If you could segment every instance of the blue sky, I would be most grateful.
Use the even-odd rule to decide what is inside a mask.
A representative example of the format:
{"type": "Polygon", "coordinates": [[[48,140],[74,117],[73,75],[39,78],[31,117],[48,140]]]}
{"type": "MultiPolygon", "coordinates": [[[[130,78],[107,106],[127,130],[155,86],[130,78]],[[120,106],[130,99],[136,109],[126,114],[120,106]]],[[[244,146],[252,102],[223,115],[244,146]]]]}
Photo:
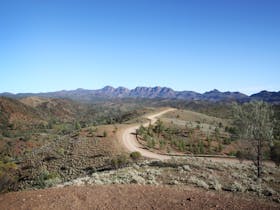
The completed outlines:
{"type": "Polygon", "coordinates": [[[40,92],[79,88],[94,89],[101,88],[106,85],[132,87],[141,86],[167,86],[177,90],[191,90],[202,92],[216,88],[222,91],[241,91],[248,94],[254,93],[264,89],[280,91],[280,2],[276,0],[147,0],[101,0],[97,1],[75,0],[17,0],[0,0],[0,92],[40,92]]]}

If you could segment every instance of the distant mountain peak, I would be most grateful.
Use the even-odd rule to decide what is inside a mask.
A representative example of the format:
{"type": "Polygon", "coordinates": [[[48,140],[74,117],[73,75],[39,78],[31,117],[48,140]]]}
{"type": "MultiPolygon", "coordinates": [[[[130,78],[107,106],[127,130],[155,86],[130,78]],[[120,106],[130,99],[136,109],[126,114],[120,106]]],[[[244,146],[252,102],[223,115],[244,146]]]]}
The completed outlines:
{"type": "Polygon", "coordinates": [[[214,90],[207,91],[203,94],[216,93],[222,93],[217,89],[212,89],[214,90]]]}
{"type": "Polygon", "coordinates": [[[238,92],[229,92],[231,91],[222,92],[217,89],[212,90],[204,93],[203,94],[192,91],[176,91],[171,88],[167,87],[162,87],[158,86],[150,87],[138,86],[133,89],[129,89],[121,86],[116,88],[108,85],[101,89],[95,90],[90,90],[79,88],[75,90],[51,92],[45,93],[18,93],[20,94],[4,93],[0,94],[0,96],[5,96],[15,98],[24,98],[30,96],[37,96],[45,98],[47,97],[54,98],[67,98],[77,100],[91,101],[97,98],[158,98],[172,99],[189,100],[200,100],[217,102],[220,101],[237,101],[244,102],[252,100],[262,100],[275,103],[280,103],[280,92],[270,92],[265,90],[255,94],[248,96],[242,93],[238,92]]]}
{"type": "Polygon", "coordinates": [[[101,89],[106,90],[114,90],[115,88],[111,86],[107,85],[109,86],[105,86],[104,88],[101,89]]]}

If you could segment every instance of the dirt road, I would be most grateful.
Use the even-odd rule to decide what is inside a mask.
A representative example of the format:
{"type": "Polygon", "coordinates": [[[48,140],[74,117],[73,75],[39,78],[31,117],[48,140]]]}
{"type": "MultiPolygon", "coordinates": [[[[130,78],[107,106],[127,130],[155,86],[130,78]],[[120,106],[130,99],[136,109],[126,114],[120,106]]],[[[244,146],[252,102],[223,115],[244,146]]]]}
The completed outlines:
{"type": "MultiPolygon", "coordinates": [[[[136,131],[141,125],[139,124],[137,125],[132,125],[123,130],[121,135],[120,136],[120,140],[123,144],[126,149],[130,152],[139,151],[142,155],[142,156],[154,159],[163,160],[171,159],[172,156],[170,155],[159,154],[155,153],[143,148],[143,147],[137,140],[135,135],[136,131]]],[[[145,117],[151,122],[149,122],[142,125],[148,127],[149,123],[154,124],[158,118],[159,117],[164,114],[175,110],[177,110],[173,108],[168,108],[164,110],[157,113],[150,114],[145,117]]],[[[228,158],[215,156],[203,157],[196,156],[196,157],[213,161],[218,162],[235,163],[239,163],[239,160],[236,158],[228,158]]],[[[265,161],[264,164],[268,166],[274,166],[274,163],[270,161],[265,161]]],[[[244,160],[243,163],[248,164],[252,164],[252,161],[246,160],[244,160]]],[[[180,154],[177,156],[186,157],[186,155],[185,155],[180,154]]]]}
{"type": "MultiPolygon", "coordinates": [[[[154,153],[142,148],[142,147],[138,142],[135,136],[136,130],[140,127],[140,123],[139,125],[134,125],[129,127],[124,130],[121,136],[122,139],[121,140],[126,149],[131,152],[137,151],[141,153],[143,155],[142,156],[155,159],[162,160],[170,159],[171,157],[166,155],[162,155],[154,153]]],[[[168,112],[176,110],[172,108],[167,108],[169,109],[166,109],[157,113],[148,115],[146,118],[150,120],[150,122],[146,123],[143,125],[148,127],[149,123],[153,124],[156,122],[157,118],[158,117],[168,112]]]]}

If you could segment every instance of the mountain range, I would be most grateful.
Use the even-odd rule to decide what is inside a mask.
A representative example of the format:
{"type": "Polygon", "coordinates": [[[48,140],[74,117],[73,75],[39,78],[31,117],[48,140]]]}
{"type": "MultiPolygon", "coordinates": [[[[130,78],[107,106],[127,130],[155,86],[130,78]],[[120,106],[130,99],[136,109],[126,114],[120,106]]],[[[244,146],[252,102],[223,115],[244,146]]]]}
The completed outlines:
{"type": "Polygon", "coordinates": [[[44,97],[49,98],[68,98],[74,100],[90,101],[99,98],[147,98],[152,99],[156,98],[177,99],[188,100],[193,101],[209,101],[213,102],[226,101],[235,101],[244,102],[252,100],[261,100],[272,103],[280,103],[280,91],[276,92],[262,91],[258,93],[251,95],[250,96],[239,92],[222,92],[216,89],[201,94],[193,91],[176,91],[170,88],[166,87],[137,87],[133,89],[129,89],[124,87],[120,87],[116,88],[110,86],[106,86],[102,89],[92,90],[84,89],[80,88],[75,90],[65,90],[53,92],[37,93],[20,93],[16,94],[10,93],[0,93],[0,96],[4,96],[12,98],[22,98],[32,96],[44,97]]]}

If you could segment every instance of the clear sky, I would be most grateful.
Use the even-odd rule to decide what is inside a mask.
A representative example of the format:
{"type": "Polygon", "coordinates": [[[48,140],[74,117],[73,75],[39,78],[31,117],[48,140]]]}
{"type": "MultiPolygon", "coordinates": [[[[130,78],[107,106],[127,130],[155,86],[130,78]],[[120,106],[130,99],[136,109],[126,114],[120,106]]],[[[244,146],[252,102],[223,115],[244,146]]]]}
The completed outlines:
{"type": "Polygon", "coordinates": [[[254,93],[264,89],[280,91],[280,0],[274,0],[96,0],[17,0],[0,0],[0,92],[40,92],[79,88],[98,89],[106,85],[134,88],[138,86],[167,86],[177,90],[191,90],[202,92],[216,88],[222,91],[241,91],[248,94],[254,93]]]}

